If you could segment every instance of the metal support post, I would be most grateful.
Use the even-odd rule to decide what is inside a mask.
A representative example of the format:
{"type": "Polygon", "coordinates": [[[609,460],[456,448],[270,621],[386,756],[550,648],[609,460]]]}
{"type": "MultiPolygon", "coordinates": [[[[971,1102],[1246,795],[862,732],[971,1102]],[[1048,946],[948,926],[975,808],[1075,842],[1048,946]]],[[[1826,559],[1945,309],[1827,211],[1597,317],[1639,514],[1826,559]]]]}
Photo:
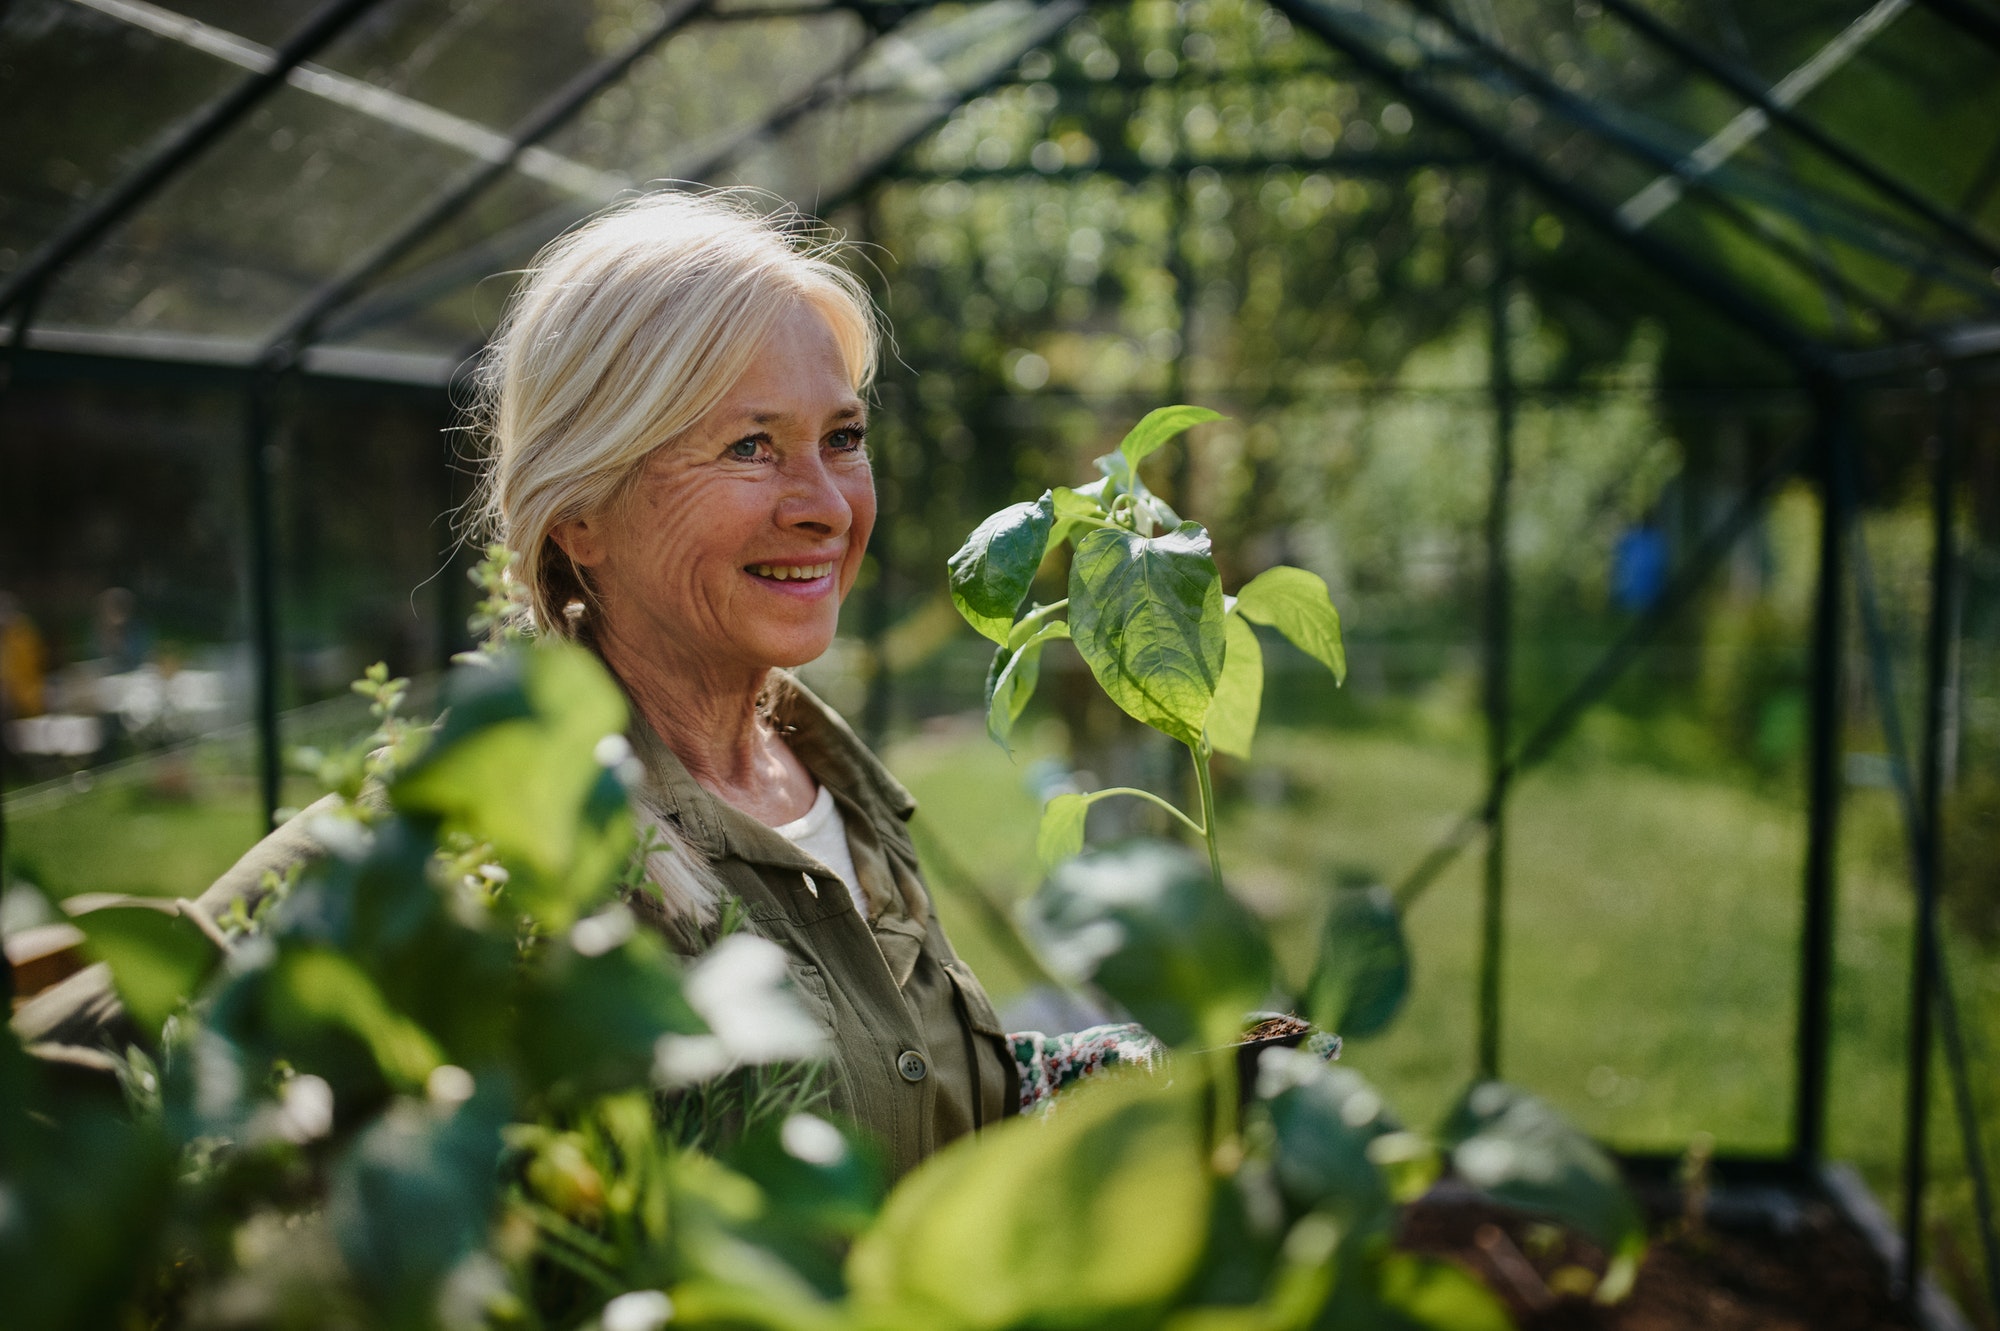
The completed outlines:
{"type": "Polygon", "coordinates": [[[1827,375],[1814,379],[1818,479],[1822,509],[1818,581],[1812,638],[1813,675],[1810,702],[1811,739],[1808,760],[1808,838],[1804,884],[1799,1003],[1797,1014],[1795,1112],[1791,1156],[1806,1176],[1814,1176],[1824,1157],[1838,823],[1843,752],[1844,573],[1851,503],[1844,459],[1850,435],[1849,402],[1844,383],[1827,375]]]}
{"type": "MultiPolygon", "coordinates": [[[[1922,1269],[1924,1196],[1926,1184],[1933,1022],[1939,971],[1937,913],[1941,859],[1941,812],[1943,793],[1948,674],[1952,632],[1952,589],[1956,574],[1953,505],[1955,470],[1955,433],[1948,376],[1937,367],[1928,372],[1935,403],[1935,433],[1930,440],[1933,537],[1923,700],[1923,723],[1912,854],[1917,899],[1912,978],[1905,1115],[1902,1289],[1913,1298],[1922,1269]]],[[[1883,698],[1881,706],[1893,707],[1893,699],[1883,698]]]]}
{"type": "Polygon", "coordinates": [[[280,379],[275,375],[257,372],[250,378],[245,401],[244,461],[249,512],[249,584],[255,678],[255,710],[253,719],[258,745],[258,786],[265,829],[274,826],[279,805],[282,757],[278,712],[280,668],[274,496],[277,459],[276,428],[280,379]]]}
{"type": "Polygon", "coordinates": [[[1477,1072],[1480,1079],[1496,1079],[1500,1073],[1500,1047],[1505,868],[1505,808],[1510,782],[1512,593],[1509,556],[1510,507],[1514,465],[1513,444],[1516,398],[1510,351],[1508,304],[1511,288],[1511,240],[1509,224],[1512,184],[1505,172],[1494,171],[1490,177],[1488,208],[1494,269],[1489,289],[1490,387],[1494,429],[1492,470],[1486,526],[1484,707],[1486,712],[1489,787],[1484,813],[1486,836],[1479,977],[1477,1072]]]}

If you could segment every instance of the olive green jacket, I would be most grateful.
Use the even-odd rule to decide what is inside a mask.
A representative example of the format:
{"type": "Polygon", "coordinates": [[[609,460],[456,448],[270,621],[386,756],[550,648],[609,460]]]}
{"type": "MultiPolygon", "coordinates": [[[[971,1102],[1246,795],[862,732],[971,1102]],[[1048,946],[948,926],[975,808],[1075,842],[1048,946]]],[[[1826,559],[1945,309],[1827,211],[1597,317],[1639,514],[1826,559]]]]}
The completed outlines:
{"type": "MultiPolygon", "coordinates": [[[[954,952],[931,906],[907,827],[916,803],[836,714],[796,682],[781,676],[774,687],[773,714],[793,751],[838,804],[870,917],[863,919],[837,876],[776,831],[710,795],[642,722],[634,722],[633,744],[646,772],[634,801],[672,824],[691,849],[706,857],[724,888],[740,900],[749,929],[786,949],[797,990],[832,1039],[832,1110],[879,1136],[894,1174],[905,1172],[947,1142],[1016,1111],[1020,1078],[1008,1043],[982,986],[954,952]]],[[[654,897],[641,893],[630,904],[680,952],[693,955],[715,941],[713,932],[667,916],[654,897]]]]}
{"type": "MultiPolygon", "coordinates": [[[[631,739],[646,775],[633,797],[641,810],[672,823],[690,849],[706,857],[724,889],[737,898],[749,929],[786,949],[799,996],[832,1039],[831,1111],[878,1135],[898,1177],[946,1143],[1017,1110],[1020,1076],[985,991],[956,955],[933,912],[906,825],[914,800],[835,714],[794,680],[778,678],[772,710],[792,750],[838,803],[870,917],[864,920],[837,876],[784,837],[704,790],[642,720],[634,720],[631,739]]],[[[26,1042],[85,1049],[130,1038],[105,968],[98,964],[39,995],[15,1014],[15,1030],[26,1042]]],[[[267,871],[279,872],[325,853],[310,834],[313,819],[299,816],[264,838],[194,903],[211,919],[224,915],[237,897],[255,901],[267,871]]],[[[696,955],[714,942],[717,931],[669,916],[658,898],[644,891],[632,895],[630,906],[683,956],[696,955]]]]}

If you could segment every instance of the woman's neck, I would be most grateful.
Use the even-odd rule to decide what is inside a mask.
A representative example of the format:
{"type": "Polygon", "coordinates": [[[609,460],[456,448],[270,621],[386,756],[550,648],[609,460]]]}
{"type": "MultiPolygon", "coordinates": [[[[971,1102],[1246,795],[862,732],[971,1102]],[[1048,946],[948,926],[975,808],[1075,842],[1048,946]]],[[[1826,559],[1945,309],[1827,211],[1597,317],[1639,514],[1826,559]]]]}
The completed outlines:
{"type": "Polygon", "coordinates": [[[770,679],[770,668],[732,670],[683,662],[663,644],[642,644],[620,634],[616,622],[601,622],[594,642],[600,654],[625,687],[641,717],[700,785],[718,798],[773,827],[805,815],[817,791],[811,775],[759,712],[759,702],[770,679]]]}

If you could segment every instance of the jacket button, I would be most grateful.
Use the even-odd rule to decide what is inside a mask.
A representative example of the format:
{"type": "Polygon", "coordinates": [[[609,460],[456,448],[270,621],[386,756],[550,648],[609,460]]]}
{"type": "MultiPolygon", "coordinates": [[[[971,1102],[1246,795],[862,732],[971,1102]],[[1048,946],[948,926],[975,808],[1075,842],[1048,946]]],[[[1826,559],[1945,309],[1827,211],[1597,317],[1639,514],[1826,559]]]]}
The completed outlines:
{"type": "Polygon", "coordinates": [[[899,1074],[907,1081],[913,1083],[920,1082],[927,1076],[928,1068],[927,1061],[922,1054],[914,1050],[907,1050],[900,1054],[896,1064],[899,1074]]]}

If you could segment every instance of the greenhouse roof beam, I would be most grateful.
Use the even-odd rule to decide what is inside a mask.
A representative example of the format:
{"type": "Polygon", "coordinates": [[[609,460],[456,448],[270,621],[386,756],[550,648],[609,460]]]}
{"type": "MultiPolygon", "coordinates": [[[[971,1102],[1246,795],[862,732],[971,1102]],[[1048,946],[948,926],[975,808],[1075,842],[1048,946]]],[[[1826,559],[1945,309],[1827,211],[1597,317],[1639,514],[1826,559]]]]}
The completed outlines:
{"type": "Polygon", "coordinates": [[[401,227],[358,258],[348,269],[320,287],[283,320],[276,334],[267,339],[260,360],[272,368],[285,368],[312,337],[321,321],[348,300],[364,284],[396,262],[505,175],[523,153],[560,128],[641,59],[706,9],[711,0],[675,0],[663,8],[652,24],[622,48],[584,70],[532,112],[513,135],[507,152],[487,161],[441,193],[401,227]]]}
{"type": "Polygon", "coordinates": [[[1604,200],[1552,171],[1539,157],[1510,141],[1456,99],[1421,82],[1393,58],[1331,18],[1316,0],[1270,0],[1274,8],[1355,60],[1381,82],[1441,122],[1449,124],[1544,195],[1579,216],[1612,240],[1786,359],[1793,367],[1810,372],[1828,365],[1827,352],[1790,321],[1746,293],[1734,282],[1677,246],[1623,226],[1604,200]]]}
{"type": "Polygon", "coordinates": [[[2000,264],[2000,247],[1978,233],[1968,219],[1941,208],[1793,110],[1790,102],[1782,101],[1745,71],[1717,57],[1662,22],[1632,0],[1600,0],[1603,5],[1648,40],[1723,85],[1767,119],[1794,134],[1882,196],[1922,218],[1992,264],[2000,264]]]}
{"type": "Polygon", "coordinates": [[[238,84],[168,138],[167,142],[28,258],[17,271],[0,284],[0,313],[21,305],[20,323],[24,328],[41,291],[67,265],[123,220],[238,122],[287,79],[290,74],[381,1],[377,0],[329,0],[304,26],[272,54],[269,67],[238,84]]]}

